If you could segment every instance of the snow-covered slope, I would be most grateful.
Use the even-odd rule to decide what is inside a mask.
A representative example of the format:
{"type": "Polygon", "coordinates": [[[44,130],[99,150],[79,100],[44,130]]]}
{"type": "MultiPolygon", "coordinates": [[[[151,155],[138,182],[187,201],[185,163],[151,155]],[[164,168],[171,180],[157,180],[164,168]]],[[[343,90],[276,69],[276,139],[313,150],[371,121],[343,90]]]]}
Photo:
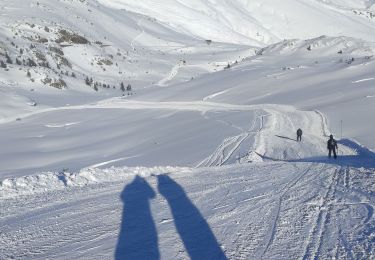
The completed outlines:
{"type": "MultiPolygon", "coordinates": [[[[66,174],[52,177],[47,174],[19,181],[18,194],[28,192],[35,195],[1,199],[0,225],[2,231],[0,235],[0,255],[2,259],[74,259],[132,259],[224,259],[223,254],[229,259],[372,259],[375,253],[373,240],[375,224],[373,215],[375,184],[374,173],[364,169],[351,168],[325,164],[280,162],[268,164],[239,165],[192,170],[171,168],[147,169],[129,169],[87,170],[77,174],[66,174]],[[32,179],[37,184],[34,191],[28,189],[32,179]]],[[[16,195],[18,191],[9,189],[8,194],[16,195]]]]}
{"type": "Polygon", "coordinates": [[[349,1],[291,0],[278,1],[268,0],[236,0],[232,1],[220,0],[195,0],[191,1],[167,0],[162,1],[150,0],[137,1],[115,0],[98,0],[103,4],[115,8],[125,9],[155,17],[164,23],[169,25],[180,32],[217,41],[248,44],[261,46],[285,39],[296,38],[303,39],[315,37],[322,35],[339,36],[350,36],[375,41],[375,9],[372,1],[349,1]]]}
{"type": "Polygon", "coordinates": [[[0,3],[0,212],[0,259],[182,259],[370,259],[374,257],[375,157],[374,124],[371,119],[375,111],[374,1],[298,0],[273,1],[225,0],[162,1],[82,0],[31,1],[5,0],[0,3]],[[327,158],[327,138],[332,132],[339,141],[338,160],[327,158]],[[302,142],[295,142],[297,128],[303,128],[302,142]]]}
{"type": "MultiPolygon", "coordinates": [[[[79,95],[82,102],[89,102],[106,96],[135,95],[139,89],[176,82],[187,81],[200,74],[223,69],[227,64],[255,54],[255,48],[239,44],[209,43],[175,31],[154,18],[124,10],[111,9],[95,1],[33,1],[25,3],[21,0],[5,0],[0,3],[2,14],[0,21],[0,87],[17,99],[38,99],[37,106],[31,107],[26,104],[17,110],[36,110],[41,106],[60,106],[62,102],[73,104],[79,95]],[[130,83],[131,91],[125,89],[130,83]],[[30,89],[39,93],[30,93],[30,89]],[[125,85],[121,90],[121,83],[125,85]],[[85,95],[87,99],[82,101],[85,95]]],[[[2,101],[8,98],[0,97],[2,101]]],[[[4,116],[12,114],[8,112],[4,116]]]]}
{"type": "MultiPolygon", "coordinates": [[[[24,145],[25,154],[14,152],[24,164],[16,170],[8,169],[12,174],[34,172],[33,167],[49,168],[48,161],[55,161],[61,167],[65,161],[74,167],[81,168],[80,163],[90,160],[97,163],[76,173],[63,168],[60,172],[48,172],[21,177],[3,179],[0,183],[0,225],[2,229],[0,240],[0,256],[4,258],[59,259],[73,258],[110,259],[147,259],[151,258],[172,259],[264,259],[371,258],[375,249],[372,242],[374,230],[374,170],[374,153],[348,139],[340,140],[339,160],[326,160],[325,143],[329,130],[324,116],[317,111],[301,111],[289,106],[271,105],[246,106],[204,101],[146,102],[119,99],[107,100],[90,105],[48,110],[26,116],[19,122],[3,123],[4,133],[12,133],[8,147],[15,146],[15,151],[24,145]],[[169,162],[174,165],[184,160],[191,162],[201,159],[200,169],[173,167],[107,167],[115,165],[169,162]],[[296,127],[302,127],[305,131],[302,143],[294,141],[296,127]],[[120,150],[137,156],[108,160],[120,150]],[[42,153],[30,155],[35,144],[42,153]],[[99,158],[104,155],[109,156],[104,161],[99,158]],[[68,121],[79,117],[82,121],[68,121]],[[51,122],[42,127],[41,122],[51,122]]],[[[19,159],[9,156],[2,168],[14,167],[19,159]]],[[[214,99],[221,95],[212,95],[207,99],[214,99]]]]}
{"type": "Polygon", "coordinates": [[[330,130],[337,136],[341,136],[341,119],[343,123],[343,135],[357,140],[371,149],[375,149],[375,142],[372,137],[374,125],[370,119],[375,109],[373,99],[375,91],[374,86],[374,75],[375,65],[373,56],[375,48],[374,44],[347,37],[319,37],[314,39],[304,40],[287,40],[267,47],[260,50],[257,56],[252,57],[239,64],[233,64],[232,68],[223,72],[203,76],[193,81],[183,84],[178,84],[166,89],[153,89],[135,98],[144,100],[183,101],[202,100],[243,105],[254,104],[289,104],[304,110],[320,110],[328,117],[330,130]]]}

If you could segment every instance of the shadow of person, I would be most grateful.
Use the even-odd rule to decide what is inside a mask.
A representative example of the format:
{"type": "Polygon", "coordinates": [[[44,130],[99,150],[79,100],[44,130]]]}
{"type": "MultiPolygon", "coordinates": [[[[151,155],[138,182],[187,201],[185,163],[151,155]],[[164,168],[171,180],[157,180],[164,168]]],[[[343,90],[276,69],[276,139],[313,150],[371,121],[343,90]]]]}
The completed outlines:
{"type": "Polygon", "coordinates": [[[363,146],[349,139],[342,139],[337,142],[339,144],[339,148],[337,159],[332,159],[334,158],[329,159],[327,155],[323,156],[318,156],[303,158],[287,160],[276,159],[256,153],[263,159],[275,161],[296,162],[324,163],[341,166],[346,166],[358,168],[364,167],[365,168],[375,168],[375,153],[363,146]],[[340,152],[340,145],[346,146],[357,153],[353,155],[344,155],[340,152]]]}
{"type": "Polygon", "coordinates": [[[279,135],[275,135],[276,137],[289,140],[294,141],[296,141],[296,139],[293,139],[289,137],[279,135]]]}
{"type": "Polygon", "coordinates": [[[115,254],[115,260],[132,259],[159,259],[158,240],[156,229],[151,213],[149,200],[155,197],[155,193],[147,182],[143,178],[136,176],[132,183],[131,183],[126,186],[121,194],[121,198],[124,204],[121,227],[115,254]]]}
{"type": "Polygon", "coordinates": [[[208,224],[198,210],[189,199],[181,186],[173,180],[168,175],[158,175],[158,189],[161,195],[163,195],[168,202],[173,216],[175,225],[189,255],[192,260],[199,259],[227,259],[220,247],[208,224]]]}

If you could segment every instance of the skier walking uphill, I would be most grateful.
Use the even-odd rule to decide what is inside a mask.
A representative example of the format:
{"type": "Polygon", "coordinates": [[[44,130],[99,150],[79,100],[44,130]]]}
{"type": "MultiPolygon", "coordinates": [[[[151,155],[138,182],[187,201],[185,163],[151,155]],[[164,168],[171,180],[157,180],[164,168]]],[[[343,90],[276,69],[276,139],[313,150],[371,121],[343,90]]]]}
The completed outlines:
{"type": "Polygon", "coordinates": [[[302,130],[299,128],[297,131],[297,142],[300,141],[302,141],[302,130]]]}
{"type": "Polygon", "coordinates": [[[334,139],[332,134],[331,133],[330,138],[327,142],[327,148],[329,151],[328,157],[331,158],[331,157],[332,151],[334,155],[334,159],[338,159],[337,158],[336,150],[338,149],[337,141],[334,139]]]}

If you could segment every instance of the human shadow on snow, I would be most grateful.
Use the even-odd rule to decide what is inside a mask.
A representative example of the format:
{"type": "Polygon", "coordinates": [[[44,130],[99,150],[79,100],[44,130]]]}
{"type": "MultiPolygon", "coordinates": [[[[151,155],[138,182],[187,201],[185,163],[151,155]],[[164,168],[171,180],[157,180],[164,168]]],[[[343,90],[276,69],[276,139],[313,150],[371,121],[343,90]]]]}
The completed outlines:
{"type": "Polygon", "coordinates": [[[136,176],[132,183],[131,183],[126,186],[121,194],[121,198],[124,204],[119,237],[115,253],[115,260],[132,259],[160,259],[160,256],[158,248],[158,240],[156,228],[152,216],[150,206],[150,200],[155,197],[155,193],[148,183],[143,178],[136,176]]]}
{"type": "Polygon", "coordinates": [[[174,219],[174,223],[179,234],[191,259],[193,260],[198,259],[227,259],[205,219],[187,196],[182,187],[167,175],[158,175],[158,190],[165,198],[169,204],[174,219]]]}
{"type": "MultiPolygon", "coordinates": [[[[158,238],[155,224],[152,217],[150,206],[150,200],[155,197],[155,193],[149,184],[143,178],[136,176],[134,180],[126,186],[121,194],[121,198],[124,204],[121,227],[115,254],[115,260],[130,259],[160,259],[160,254],[158,248],[158,238]]],[[[172,213],[177,231],[180,236],[191,259],[227,259],[210,228],[208,224],[199,211],[189,199],[182,187],[173,180],[167,175],[157,175],[158,183],[158,189],[160,193],[168,202],[172,213]]]]}
{"type": "Polygon", "coordinates": [[[276,137],[289,140],[294,141],[298,141],[295,139],[293,139],[289,137],[279,135],[275,135],[276,137]]]}

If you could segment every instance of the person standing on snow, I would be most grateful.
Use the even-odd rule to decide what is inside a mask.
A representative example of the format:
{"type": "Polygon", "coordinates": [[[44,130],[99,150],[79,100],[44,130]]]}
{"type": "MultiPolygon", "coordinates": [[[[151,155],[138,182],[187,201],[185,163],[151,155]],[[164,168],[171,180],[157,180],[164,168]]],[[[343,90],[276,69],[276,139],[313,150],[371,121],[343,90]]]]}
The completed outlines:
{"type": "Polygon", "coordinates": [[[331,133],[330,138],[327,142],[327,148],[329,151],[328,157],[331,158],[331,157],[332,151],[334,155],[334,159],[338,159],[337,158],[336,150],[338,149],[337,141],[334,139],[332,134],[331,133]]]}
{"type": "Polygon", "coordinates": [[[302,130],[299,128],[297,131],[297,142],[300,141],[302,141],[302,130]]]}

